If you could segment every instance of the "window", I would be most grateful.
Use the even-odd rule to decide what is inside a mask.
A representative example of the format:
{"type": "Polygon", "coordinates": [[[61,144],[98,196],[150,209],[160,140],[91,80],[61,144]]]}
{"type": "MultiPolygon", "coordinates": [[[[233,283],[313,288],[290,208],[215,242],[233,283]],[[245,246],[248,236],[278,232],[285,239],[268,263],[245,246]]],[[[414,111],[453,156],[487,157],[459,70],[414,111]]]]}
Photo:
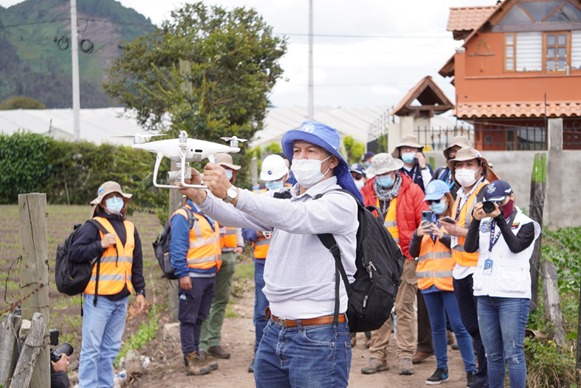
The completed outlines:
{"type": "Polygon", "coordinates": [[[567,54],[569,51],[569,33],[565,32],[551,32],[544,34],[544,68],[546,72],[564,72],[568,70],[569,66],[569,57],[567,54]]]}
{"type": "Polygon", "coordinates": [[[525,32],[523,33],[516,33],[516,57],[515,59],[516,71],[520,72],[537,71],[542,71],[543,67],[543,36],[541,32],[525,32]]]}
{"type": "Polygon", "coordinates": [[[506,33],[505,36],[505,71],[515,71],[516,63],[516,33],[506,33]]]}

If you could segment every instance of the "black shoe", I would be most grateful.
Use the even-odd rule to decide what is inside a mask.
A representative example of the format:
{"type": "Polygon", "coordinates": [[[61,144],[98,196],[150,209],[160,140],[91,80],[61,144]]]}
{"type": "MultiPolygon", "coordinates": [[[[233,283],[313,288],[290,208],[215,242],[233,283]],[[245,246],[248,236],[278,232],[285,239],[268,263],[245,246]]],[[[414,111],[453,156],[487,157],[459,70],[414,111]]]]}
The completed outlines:
{"type": "Polygon", "coordinates": [[[468,372],[467,375],[467,388],[472,388],[474,385],[476,381],[476,374],[473,372],[468,372]]]}
{"type": "Polygon", "coordinates": [[[424,382],[428,385],[437,385],[448,380],[449,377],[447,369],[439,368],[424,382]]]}
{"type": "Polygon", "coordinates": [[[231,356],[231,354],[227,352],[220,346],[213,346],[208,348],[207,353],[212,356],[216,358],[223,359],[229,359],[231,356]]]}

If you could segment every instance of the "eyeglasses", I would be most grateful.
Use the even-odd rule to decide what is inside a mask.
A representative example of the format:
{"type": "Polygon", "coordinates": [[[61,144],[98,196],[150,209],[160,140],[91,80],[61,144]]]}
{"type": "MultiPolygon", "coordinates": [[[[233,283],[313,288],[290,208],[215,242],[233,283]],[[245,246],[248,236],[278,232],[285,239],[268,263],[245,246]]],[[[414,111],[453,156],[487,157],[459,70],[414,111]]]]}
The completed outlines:
{"type": "Polygon", "coordinates": [[[429,200],[425,201],[429,204],[427,205],[436,204],[437,204],[441,202],[442,200],[442,198],[438,200],[429,200]]]}

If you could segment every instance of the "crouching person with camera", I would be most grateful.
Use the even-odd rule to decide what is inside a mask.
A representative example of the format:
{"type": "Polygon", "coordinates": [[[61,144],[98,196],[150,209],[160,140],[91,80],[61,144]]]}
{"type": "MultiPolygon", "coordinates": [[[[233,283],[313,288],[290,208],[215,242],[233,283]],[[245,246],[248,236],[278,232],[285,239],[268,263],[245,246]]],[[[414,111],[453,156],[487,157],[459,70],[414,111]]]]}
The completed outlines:
{"type": "Polygon", "coordinates": [[[59,359],[55,362],[52,358],[52,353],[51,356],[51,388],[68,388],[70,384],[69,378],[67,372],[69,361],[68,355],[63,353],[59,355],[59,359]]]}
{"type": "Polygon", "coordinates": [[[514,206],[514,194],[508,182],[497,180],[484,187],[484,201],[475,205],[472,219],[465,243],[466,252],[479,252],[478,263],[473,278],[481,335],[488,361],[488,379],[490,388],[504,387],[505,371],[507,364],[511,388],[524,388],[526,384],[526,363],[524,351],[524,336],[529,313],[531,294],[530,260],[534,247],[534,241],[539,237],[541,229],[539,224],[525,215],[519,208],[514,206]]]}
{"type": "Polygon", "coordinates": [[[207,364],[205,356],[199,350],[202,325],[209,313],[214,295],[216,274],[221,265],[220,228],[217,222],[200,211],[191,200],[187,200],[183,208],[178,209],[171,217],[171,233],[170,248],[171,264],[179,281],[179,288],[178,319],[180,323],[180,335],[182,352],[184,356],[185,371],[187,375],[205,375],[218,368],[218,364],[207,364]],[[194,221],[190,228],[189,216],[185,208],[189,209],[194,221]]]}

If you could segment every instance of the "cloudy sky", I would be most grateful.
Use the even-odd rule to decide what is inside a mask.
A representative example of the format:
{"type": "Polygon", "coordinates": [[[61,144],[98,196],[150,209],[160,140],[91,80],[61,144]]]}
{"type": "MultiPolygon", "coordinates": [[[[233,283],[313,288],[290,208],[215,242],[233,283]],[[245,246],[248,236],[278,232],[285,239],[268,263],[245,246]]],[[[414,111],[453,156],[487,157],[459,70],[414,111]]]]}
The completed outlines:
{"type": "MultiPolygon", "coordinates": [[[[449,81],[436,74],[462,42],[453,41],[451,32],[445,31],[450,7],[494,5],[497,0],[360,0],[356,2],[340,0],[313,0],[314,30],[314,105],[336,106],[395,105],[400,101],[408,90],[426,75],[430,75],[453,102],[454,90],[449,81]]],[[[275,87],[271,96],[272,103],[277,106],[306,105],[308,92],[308,22],[309,0],[208,0],[207,4],[214,4],[229,8],[240,6],[255,8],[273,28],[274,32],[288,37],[288,52],[281,62],[285,71],[284,78],[275,87]]],[[[170,11],[180,7],[185,1],[167,0],[116,0],[125,6],[135,9],[158,25],[170,16],[170,11]]],[[[23,0],[0,0],[0,5],[7,7],[23,0]]]]}

